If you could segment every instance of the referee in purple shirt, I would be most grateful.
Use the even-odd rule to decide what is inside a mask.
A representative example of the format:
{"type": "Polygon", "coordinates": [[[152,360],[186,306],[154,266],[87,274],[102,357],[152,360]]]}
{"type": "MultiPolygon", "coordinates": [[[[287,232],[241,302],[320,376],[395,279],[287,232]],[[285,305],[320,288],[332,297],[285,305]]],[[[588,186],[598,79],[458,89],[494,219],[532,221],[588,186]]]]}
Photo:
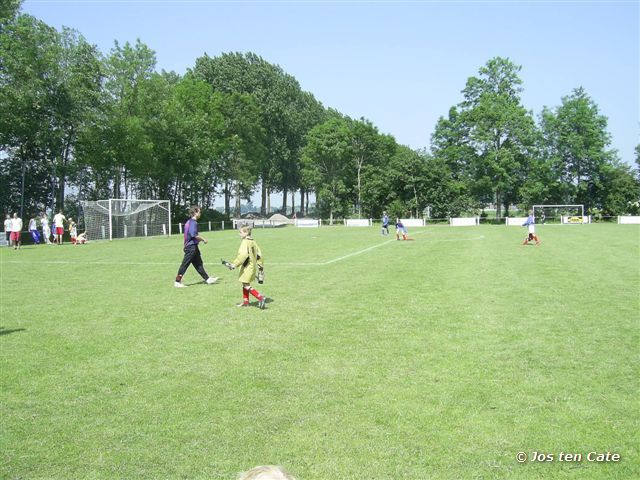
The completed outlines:
{"type": "Polygon", "coordinates": [[[214,284],[218,279],[217,277],[210,277],[205,270],[198,244],[201,241],[207,244],[207,240],[199,235],[197,221],[201,215],[201,209],[197,206],[190,206],[189,211],[190,219],[185,223],[184,230],[184,257],[175,280],[174,286],[178,288],[183,288],[187,286],[182,283],[182,278],[191,263],[207,284],[214,284]]]}

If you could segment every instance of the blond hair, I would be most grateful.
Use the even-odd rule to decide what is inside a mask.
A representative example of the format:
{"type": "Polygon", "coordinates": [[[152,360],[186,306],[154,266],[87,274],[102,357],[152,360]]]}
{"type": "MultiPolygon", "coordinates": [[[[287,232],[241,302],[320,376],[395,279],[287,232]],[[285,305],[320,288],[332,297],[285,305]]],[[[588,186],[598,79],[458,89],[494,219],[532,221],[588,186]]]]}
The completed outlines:
{"type": "Polygon", "coordinates": [[[279,466],[269,465],[264,466],[258,466],[241,474],[238,480],[294,480],[296,479],[279,466]]]}
{"type": "Polygon", "coordinates": [[[240,228],[240,231],[246,233],[250,236],[252,232],[252,227],[248,225],[245,225],[240,228]]]}

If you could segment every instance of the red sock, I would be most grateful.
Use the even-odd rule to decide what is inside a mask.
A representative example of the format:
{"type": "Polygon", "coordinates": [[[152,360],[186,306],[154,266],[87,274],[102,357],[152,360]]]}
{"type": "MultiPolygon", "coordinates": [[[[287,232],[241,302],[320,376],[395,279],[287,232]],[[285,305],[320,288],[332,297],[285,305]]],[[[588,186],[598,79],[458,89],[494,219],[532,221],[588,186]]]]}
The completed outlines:
{"type": "Polygon", "coordinates": [[[255,289],[254,288],[250,288],[249,292],[257,299],[260,300],[262,299],[262,295],[255,289]]]}
{"type": "Polygon", "coordinates": [[[244,304],[248,304],[249,302],[249,291],[243,287],[243,302],[244,304]]]}

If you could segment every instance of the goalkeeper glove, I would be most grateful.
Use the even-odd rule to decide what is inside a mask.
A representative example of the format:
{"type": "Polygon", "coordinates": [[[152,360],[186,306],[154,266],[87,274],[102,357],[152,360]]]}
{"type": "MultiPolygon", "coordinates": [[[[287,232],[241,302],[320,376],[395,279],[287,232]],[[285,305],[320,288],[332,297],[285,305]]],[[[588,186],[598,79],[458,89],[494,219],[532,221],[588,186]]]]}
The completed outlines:
{"type": "Polygon", "coordinates": [[[223,259],[221,259],[221,263],[226,267],[231,270],[235,269],[235,265],[223,259]]]}

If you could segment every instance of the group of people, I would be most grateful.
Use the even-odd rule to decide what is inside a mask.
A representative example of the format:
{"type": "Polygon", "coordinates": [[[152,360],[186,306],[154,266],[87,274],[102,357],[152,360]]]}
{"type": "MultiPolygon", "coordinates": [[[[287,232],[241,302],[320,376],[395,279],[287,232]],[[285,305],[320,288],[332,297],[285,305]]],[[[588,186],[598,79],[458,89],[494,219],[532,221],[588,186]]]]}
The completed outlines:
{"type": "MultiPolygon", "coordinates": [[[[529,210],[527,220],[521,225],[528,228],[528,234],[522,244],[527,245],[532,241],[535,241],[536,246],[540,246],[541,242],[535,231],[535,219],[531,210],[530,212],[529,210]]],[[[407,229],[399,218],[396,218],[396,239],[400,240],[401,235],[403,240],[414,240],[408,234],[407,229]]],[[[382,235],[385,236],[389,235],[389,217],[387,212],[383,212],[382,225],[382,235]]]]}
{"type": "MultiPolygon", "coordinates": [[[[395,229],[396,227],[396,240],[400,241],[400,236],[404,240],[414,240],[410,236],[409,238],[407,229],[399,218],[396,218],[395,229]]],[[[382,225],[382,236],[389,236],[389,217],[387,212],[383,212],[382,225]]]]}
{"type": "MultiPolygon", "coordinates": [[[[232,262],[222,261],[225,266],[231,270],[239,268],[239,281],[242,285],[242,302],[235,306],[240,307],[249,307],[250,294],[258,300],[258,308],[265,309],[267,297],[251,286],[251,282],[258,278],[258,282],[262,283],[264,276],[264,263],[261,250],[255,240],[251,237],[252,227],[243,225],[239,230],[241,242],[236,258],[232,262]]],[[[192,206],[189,210],[190,219],[184,224],[183,260],[179,268],[174,284],[175,288],[183,288],[187,286],[181,281],[189,266],[193,265],[196,270],[207,284],[215,284],[219,278],[209,276],[205,270],[199,246],[200,242],[207,244],[207,240],[199,234],[197,222],[201,215],[201,210],[199,206],[192,206]]]]}
{"type": "MultiPolygon", "coordinates": [[[[52,219],[53,229],[50,227],[49,220],[46,214],[41,215],[40,222],[42,233],[38,230],[38,220],[34,217],[29,220],[28,229],[34,244],[39,245],[42,241],[46,244],[53,244],[62,245],[66,221],[72,244],[85,244],[88,240],[86,232],[79,234],[77,232],[77,225],[71,216],[68,220],[60,210],[52,219]]],[[[21,235],[23,226],[23,222],[16,212],[12,217],[7,213],[4,223],[4,228],[7,242],[9,246],[13,246],[17,250],[21,248],[21,235]]]]}

